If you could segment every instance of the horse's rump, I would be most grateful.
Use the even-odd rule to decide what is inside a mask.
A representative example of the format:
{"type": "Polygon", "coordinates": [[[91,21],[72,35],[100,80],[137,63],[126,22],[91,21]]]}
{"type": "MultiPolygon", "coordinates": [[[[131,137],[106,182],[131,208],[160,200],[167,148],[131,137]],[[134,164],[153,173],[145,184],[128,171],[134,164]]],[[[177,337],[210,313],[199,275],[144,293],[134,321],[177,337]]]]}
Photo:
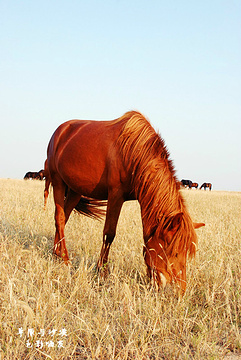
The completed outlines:
{"type": "Polygon", "coordinates": [[[101,200],[107,200],[108,196],[108,188],[118,182],[123,186],[121,179],[125,171],[116,144],[116,139],[118,138],[121,128],[121,124],[116,121],[95,121],[73,120],[61,125],[56,131],[50,141],[48,152],[48,165],[51,176],[60,177],[67,187],[77,193],[89,198],[101,200]]]}

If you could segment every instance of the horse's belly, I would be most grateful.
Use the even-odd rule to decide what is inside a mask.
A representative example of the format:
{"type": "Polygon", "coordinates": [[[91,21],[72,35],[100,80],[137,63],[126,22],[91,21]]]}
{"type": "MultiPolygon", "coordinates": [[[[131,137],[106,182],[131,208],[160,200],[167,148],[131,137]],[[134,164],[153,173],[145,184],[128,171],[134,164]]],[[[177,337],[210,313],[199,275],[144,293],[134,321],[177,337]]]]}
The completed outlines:
{"type": "Polygon", "coordinates": [[[107,199],[108,193],[108,189],[107,170],[103,163],[102,163],[101,159],[95,158],[95,162],[93,159],[86,159],[81,156],[75,157],[71,156],[71,160],[65,161],[65,156],[64,156],[59,163],[58,167],[62,175],[64,182],[74,191],[80,194],[91,197],[101,199],[107,199]]]}

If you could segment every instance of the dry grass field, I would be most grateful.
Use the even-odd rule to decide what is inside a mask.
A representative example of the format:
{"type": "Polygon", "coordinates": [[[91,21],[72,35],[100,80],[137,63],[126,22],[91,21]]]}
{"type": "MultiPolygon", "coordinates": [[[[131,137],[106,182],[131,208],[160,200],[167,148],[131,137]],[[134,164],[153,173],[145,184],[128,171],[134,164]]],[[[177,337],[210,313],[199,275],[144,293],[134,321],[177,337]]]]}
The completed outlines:
{"type": "Polygon", "coordinates": [[[54,233],[54,208],[51,191],[46,211],[43,210],[43,196],[44,182],[1,179],[0,185],[0,359],[99,359],[136,359],[140,360],[171,359],[238,359],[241,353],[241,251],[240,247],[241,233],[241,193],[189,190],[183,190],[187,205],[194,221],[206,222],[206,226],[198,230],[199,247],[196,260],[188,263],[187,274],[188,284],[185,296],[178,300],[170,287],[164,291],[158,292],[148,284],[142,252],[143,243],[141,222],[138,203],[133,201],[124,205],[118,225],[117,235],[110,252],[110,274],[105,282],[98,277],[95,268],[101,247],[103,223],[73,213],[66,228],[66,241],[72,265],[68,267],[52,257],[52,252],[54,233]]]}

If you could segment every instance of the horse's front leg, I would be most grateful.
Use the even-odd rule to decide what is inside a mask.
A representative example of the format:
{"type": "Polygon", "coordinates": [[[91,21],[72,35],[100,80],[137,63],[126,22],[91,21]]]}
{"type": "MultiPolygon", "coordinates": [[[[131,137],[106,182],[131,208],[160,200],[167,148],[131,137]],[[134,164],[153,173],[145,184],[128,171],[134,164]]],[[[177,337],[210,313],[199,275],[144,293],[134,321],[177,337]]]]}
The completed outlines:
{"type": "Polygon", "coordinates": [[[99,259],[97,265],[97,269],[102,272],[105,277],[108,273],[108,269],[107,264],[110,247],[114,239],[116,232],[116,228],[120,212],[124,201],[122,196],[114,193],[109,194],[108,201],[106,219],[104,228],[103,233],[103,242],[99,259]]]}

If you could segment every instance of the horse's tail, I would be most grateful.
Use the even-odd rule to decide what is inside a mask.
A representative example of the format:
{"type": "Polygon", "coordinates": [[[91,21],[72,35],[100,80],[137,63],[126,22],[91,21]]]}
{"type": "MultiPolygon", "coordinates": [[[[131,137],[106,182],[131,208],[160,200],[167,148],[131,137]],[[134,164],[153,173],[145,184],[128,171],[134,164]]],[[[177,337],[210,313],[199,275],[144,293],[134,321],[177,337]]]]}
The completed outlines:
{"type": "Polygon", "coordinates": [[[84,197],[82,196],[79,202],[75,208],[76,211],[79,212],[79,213],[94,219],[100,220],[104,217],[106,213],[106,209],[100,208],[107,205],[107,201],[98,200],[90,198],[84,197]]]}

